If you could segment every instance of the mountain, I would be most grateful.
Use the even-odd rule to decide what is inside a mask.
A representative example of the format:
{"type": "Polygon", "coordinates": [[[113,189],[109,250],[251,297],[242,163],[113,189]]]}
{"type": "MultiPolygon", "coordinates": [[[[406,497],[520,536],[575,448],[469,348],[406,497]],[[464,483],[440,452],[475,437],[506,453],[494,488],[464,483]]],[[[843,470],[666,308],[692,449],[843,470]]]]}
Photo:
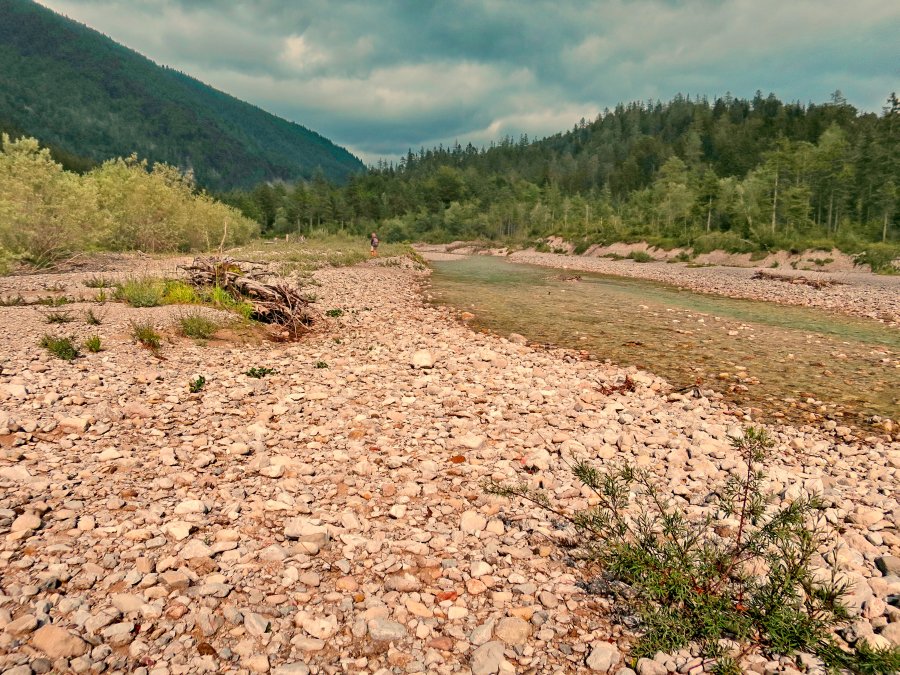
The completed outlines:
{"type": "Polygon", "coordinates": [[[199,185],[215,190],[252,186],[264,181],[309,179],[318,173],[333,181],[341,182],[365,168],[354,155],[311,130],[268,113],[175,70],[163,67],[85,26],[53,12],[29,0],[0,0],[0,130],[34,136],[57,152],[96,161],[134,153],[153,162],[160,161],[193,171],[199,185]]]}

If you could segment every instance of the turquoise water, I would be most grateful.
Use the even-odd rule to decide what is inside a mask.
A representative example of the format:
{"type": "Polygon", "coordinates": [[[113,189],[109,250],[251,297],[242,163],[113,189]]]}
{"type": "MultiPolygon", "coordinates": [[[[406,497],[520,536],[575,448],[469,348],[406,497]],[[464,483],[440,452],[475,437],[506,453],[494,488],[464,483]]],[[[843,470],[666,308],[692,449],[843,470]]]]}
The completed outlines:
{"type": "Polygon", "coordinates": [[[475,256],[456,261],[434,262],[431,292],[436,302],[475,314],[474,327],[504,334],[519,332],[533,341],[588,351],[596,357],[624,365],[636,365],[665,377],[677,388],[699,383],[723,392],[734,403],[760,408],[766,415],[781,414],[803,418],[846,415],[863,426],[868,415],[900,418],[900,332],[875,322],[806,308],[700,294],[657,283],[578,272],[580,280],[565,280],[571,271],[511,263],[499,257],[475,256]],[[821,403],[805,403],[811,397],[821,403]]]}

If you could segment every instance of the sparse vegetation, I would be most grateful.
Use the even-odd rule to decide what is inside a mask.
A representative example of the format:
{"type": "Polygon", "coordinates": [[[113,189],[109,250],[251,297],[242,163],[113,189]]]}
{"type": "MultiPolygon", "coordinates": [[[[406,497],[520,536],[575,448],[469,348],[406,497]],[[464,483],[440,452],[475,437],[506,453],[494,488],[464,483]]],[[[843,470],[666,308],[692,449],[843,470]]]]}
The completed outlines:
{"type": "Polygon", "coordinates": [[[96,353],[102,351],[102,344],[101,339],[98,335],[94,335],[87,338],[84,343],[84,348],[88,351],[92,353],[96,353]]]}
{"type": "Polygon", "coordinates": [[[789,655],[801,651],[817,654],[828,666],[860,672],[892,672],[879,669],[900,659],[900,650],[842,652],[829,631],[847,621],[850,615],[841,601],[849,586],[833,576],[825,579],[812,565],[829,541],[829,527],[821,512],[822,503],[815,495],[802,495],[781,507],[774,504],[775,495],[764,491],[765,475],[761,468],[773,444],[764,431],[750,428],[731,442],[740,457],[739,469],[713,494],[717,497],[702,516],[688,510],[664,494],[648,471],[624,465],[601,471],[585,460],[574,463],[572,472],[591,493],[596,506],[572,514],[556,507],[547,495],[525,484],[506,485],[490,482],[484,487],[492,494],[522,499],[541,507],[572,527],[577,554],[602,565],[602,576],[585,584],[590,589],[619,595],[640,620],[640,636],[632,655],[652,657],[658,651],[670,653],[693,643],[704,657],[719,660],[719,666],[728,670],[736,654],[725,653],[721,641],[725,638],[775,654],[789,655]]]}
{"type": "Polygon", "coordinates": [[[85,324],[94,326],[102,324],[102,318],[95,313],[91,307],[85,312],[85,324]]]}
{"type": "Polygon", "coordinates": [[[163,291],[163,304],[196,304],[201,301],[191,286],[183,281],[177,280],[169,280],[164,282],[163,291]]]}
{"type": "Polygon", "coordinates": [[[207,340],[213,337],[219,327],[218,323],[199,312],[186,313],[179,318],[179,331],[186,337],[202,340],[207,340]]]}
{"type": "Polygon", "coordinates": [[[84,281],[84,285],[89,288],[101,289],[113,287],[113,283],[102,276],[94,275],[84,281]]]}
{"type": "Polygon", "coordinates": [[[275,374],[277,372],[275,369],[267,367],[251,367],[245,374],[246,376],[259,379],[271,374],[275,374]]]}
{"type": "Polygon", "coordinates": [[[322,361],[317,361],[315,364],[315,368],[320,369],[324,369],[329,367],[329,366],[326,362],[322,361]]]}
{"type": "Polygon", "coordinates": [[[161,346],[162,337],[156,330],[153,324],[148,321],[141,322],[135,321],[131,321],[131,332],[132,336],[138,343],[154,352],[159,350],[161,346]]]}
{"type": "Polygon", "coordinates": [[[326,311],[326,316],[330,317],[335,318],[341,317],[345,312],[341,309],[337,308],[338,309],[330,309],[326,311]]]}
{"type": "Polygon", "coordinates": [[[63,324],[72,322],[74,319],[71,315],[71,313],[66,311],[52,311],[45,314],[44,318],[46,323],[51,324],[63,324]]]}
{"type": "Polygon", "coordinates": [[[189,383],[189,389],[191,393],[199,393],[203,389],[206,384],[206,379],[202,374],[189,383]]]}
{"type": "Polygon", "coordinates": [[[643,263],[652,262],[656,260],[651,255],[644,251],[631,251],[626,257],[636,262],[643,263]]]}
{"type": "Polygon", "coordinates": [[[135,277],[116,284],[114,294],[117,300],[125,302],[133,307],[140,308],[154,307],[163,304],[165,292],[165,284],[159,279],[148,277],[135,277]]]}
{"type": "Polygon", "coordinates": [[[70,337],[58,337],[47,334],[45,334],[40,341],[40,346],[44,347],[52,354],[58,358],[63,360],[70,361],[75,359],[81,354],[70,337]]]}

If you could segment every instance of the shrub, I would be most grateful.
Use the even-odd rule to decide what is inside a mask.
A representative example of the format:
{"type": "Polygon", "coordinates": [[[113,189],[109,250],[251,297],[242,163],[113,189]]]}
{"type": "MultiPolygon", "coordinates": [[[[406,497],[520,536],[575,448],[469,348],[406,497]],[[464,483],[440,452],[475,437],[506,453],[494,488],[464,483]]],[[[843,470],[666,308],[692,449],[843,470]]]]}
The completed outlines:
{"type": "Polygon", "coordinates": [[[251,367],[245,374],[246,376],[259,379],[271,374],[275,374],[277,372],[275,369],[267,367],[251,367]]]}
{"type": "Polygon", "coordinates": [[[141,308],[160,306],[163,302],[165,288],[164,283],[158,279],[148,277],[128,279],[117,284],[115,288],[115,298],[134,307],[141,308]]]}
{"type": "Polygon", "coordinates": [[[132,337],[139,343],[152,351],[157,351],[161,346],[161,335],[155,329],[152,323],[148,322],[141,322],[131,321],[132,337]]]}
{"type": "Polygon", "coordinates": [[[208,340],[214,335],[219,328],[219,324],[198,312],[188,314],[184,315],[179,318],[179,330],[184,336],[201,340],[208,340]]]}
{"type": "Polygon", "coordinates": [[[206,379],[202,374],[193,380],[189,383],[189,391],[192,393],[197,393],[201,391],[204,387],[206,383],[206,379]]]}
{"type": "Polygon", "coordinates": [[[631,251],[626,257],[636,262],[643,263],[652,262],[656,259],[644,251],[631,251]]]}
{"type": "Polygon", "coordinates": [[[900,273],[900,267],[894,262],[900,258],[900,246],[891,244],[881,244],[877,243],[867,245],[865,250],[855,256],[855,265],[868,265],[873,272],[883,274],[895,274],[900,273]]]}
{"type": "Polygon", "coordinates": [[[58,358],[69,361],[78,357],[80,353],[70,337],[57,337],[45,334],[40,341],[40,346],[44,347],[52,354],[58,358]]]}
{"type": "Polygon", "coordinates": [[[633,650],[635,656],[653,656],[657,651],[672,652],[693,643],[705,657],[726,658],[719,640],[727,638],[760,646],[771,652],[786,655],[800,651],[815,653],[831,667],[845,667],[860,672],[853,664],[894,662],[900,658],[900,651],[842,653],[829,630],[847,621],[848,613],[840,600],[849,588],[833,578],[823,582],[813,571],[814,558],[830,537],[816,496],[801,496],[786,506],[774,507],[774,495],[763,490],[765,475],[760,469],[772,444],[764,431],[751,428],[731,443],[742,459],[739,471],[711,494],[715,497],[704,517],[693,517],[664,494],[649,473],[624,464],[602,472],[584,460],[573,465],[574,474],[591,491],[597,506],[571,514],[555,507],[544,493],[523,484],[510,486],[491,482],[484,485],[489,493],[524,499],[544,508],[571,525],[578,536],[581,555],[601,564],[604,576],[590,584],[601,591],[619,588],[641,622],[642,633],[633,650]],[[761,577],[754,569],[765,569],[761,577]]]}
{"type": "Polygon", "coordinates": [[[699,254],[708,253],[717,250],[722,250],[729,253],[751,253],[759,249],[759,245],[732,232],[711,232],[699,236],[694,239],[692,246],[694,254],[699,254]]]}
{"type": "Polygon", "coordinates": [[[84,343],[84,348],[88,351],[94,353],[100,352],[102,349],[101,337],[94,335],[86,339],[84,343]]]}

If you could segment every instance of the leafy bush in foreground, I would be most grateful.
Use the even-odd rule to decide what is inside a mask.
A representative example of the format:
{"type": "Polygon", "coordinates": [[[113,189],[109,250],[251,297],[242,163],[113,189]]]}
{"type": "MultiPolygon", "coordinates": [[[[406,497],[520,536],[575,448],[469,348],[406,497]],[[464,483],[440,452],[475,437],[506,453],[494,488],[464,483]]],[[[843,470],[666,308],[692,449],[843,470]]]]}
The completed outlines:
{"type": "Polygon", "coordinates": [[[70,361],[75,359],[81,354],[70,337],[57,337],[45,334],[40,341],[40,345],[45,348],[52,354],[60,359],[70,361]]]}
{"type": "Polygon", "coordinates": [[[599,585],[607,590],[624,589],[625,600],[641,620],[642,633],[634,649],[634,656],[653,656],[657,651],[672,652],[694,642],[707,658],[716,658],[724,669],[733,656],[725,653],[720,642],[724,637],[780,655],[802,651],[816,654],[830,667],[846,668],[855,672],[888,672],[900,659],[900,650],[876,651],[861,646],[852,654],[840,649],[830,631],[850,618],[841,600],[848,587],[832,578],[823,581],[812,566],[813,557],[826,545],[828,532],[818,497],[806,495],[780,508],[773,504],[774,495],[763,490],[765,474],[759,469],[772,443],[763,430],[751,428],[732,443],[743,459],[742,468],[716,491],[704,517],[693,517],[663,493],[648,472],[625,465],[602,471],[583,460],[572,466],[576,476],[592,493],[598,506],[571,514],[554,506],[546,495],[525,485],[505,485],[492,482],[485,486],[489,493],[528,500],[568,522],[579,536],[576,544],[584,556],[601,564],[604,571],[599,585]]]}

